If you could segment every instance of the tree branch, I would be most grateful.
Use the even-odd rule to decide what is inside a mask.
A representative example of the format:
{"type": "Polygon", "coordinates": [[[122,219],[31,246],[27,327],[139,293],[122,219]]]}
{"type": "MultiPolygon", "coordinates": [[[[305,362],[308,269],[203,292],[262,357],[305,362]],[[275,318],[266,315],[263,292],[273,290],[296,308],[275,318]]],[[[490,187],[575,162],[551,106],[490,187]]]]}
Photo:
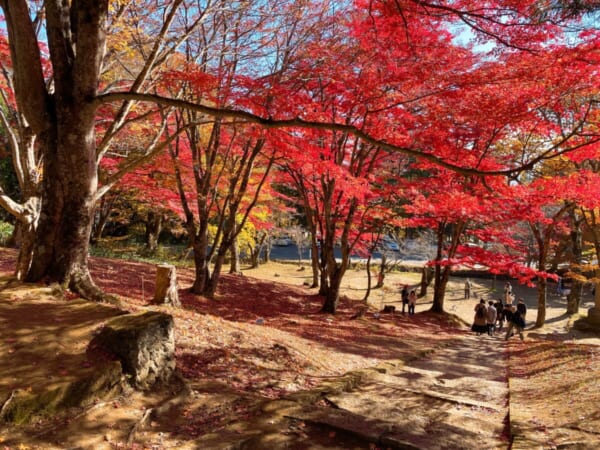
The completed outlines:
{"type": "Polygon", "coordinates": [[[97,201],[103,196],[124,176],[143,164],[149,161],[162,151],[168,147],[174,140],[178,138],[179,134],[189,128],[205,124],[205,122],[193,122],[181,128],[174,134],[164,141],[159,143],[158,141],[166,128],[166,118],[161,125],[160,131],[156,135],[146,152],[140,157],[128,162],[115,173],[108,177],[105,183],[98,190],[94,199],[97,201]]]}
{"type": "MultiPolygon", "coordinates": [[[[374,137],[352,125],[332,122],[320,122],[307,120],[300,118],[281,119],[265,118],[247,111],[228,108],[222,108],[149,94],[125,92],[115,92],[96,97],[94,100],[98,105],[115,101],[125,100],[156,103],[180,109],[185,109],[200,112],[213,117],[239,119],[260,125],[265,128],[279,129],[284,128],[301,128],[348,133],[360,139],[369,144],[376,146],[393,153],[402,153],[423,160],[431,162],[439,166],[464,175],[485,176],[509,176],[523,171],[532,169],[539,162],[555,157],[547,152],[516,167],[496,170],[482,170],[470,167],[466,167],[451,163],[431,153],[427,153],[417,148],[412,148],[395,145],[374,137]]],[[[563,150],[559,154],[564,154],[581,146],[563,150]]],[[[566,143],[565,139],[560,143],[566,143]]]]}
{"type": "Polygon", "coordinates": [[[27,119],[35,134],[39,134],[48,127],[48,110],[49,98],[46,90],[41,62],[41,57],[34,28],[29,13],[28,2],[24,0],[0,0],[0,6],[4,13],[8,33],[11,57],[14,73],[14,80],[15,94],[19,108],[27,119]]]}

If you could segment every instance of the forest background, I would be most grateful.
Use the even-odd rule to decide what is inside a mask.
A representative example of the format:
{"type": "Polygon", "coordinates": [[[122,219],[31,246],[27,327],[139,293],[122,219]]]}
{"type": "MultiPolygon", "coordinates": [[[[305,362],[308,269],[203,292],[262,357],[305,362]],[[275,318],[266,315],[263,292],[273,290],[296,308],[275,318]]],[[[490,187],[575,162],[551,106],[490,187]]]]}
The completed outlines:
{"type": "Polygon", "coordinates": [[[184,1],[144,4],[136,2],[1,2],[5,25],[2,29],[2,123],[4,146],[12,164],[4,164],[6,177],[14,181],[1,192],[0,203],[13,217],[19,249],[16,277],[31,281],[53,279],[89,299],[117,301],[96,287],[88,271],[89,242],[101,236],[114,202],[127,196],[132,204],[145,204],[149,241],[155,240],[160,221],[169,214],[177,216],[191,248],[196,268],[192,292],[214,298],[226,258],[236,253],[243,232],[256,262],[257,250],[277,224],[276,213],[288,211],[310,236],[313,282],[324,299],[323,312],[336,313],[340,284],[353,254],[370,256],[385,236],[407,237],[428,232],[435,249],[424,284],[434,281],[433,311],[444,311],[444,292],[452,266],[480,266],[539,286],[537,326],[544,325],[546,279],[567,263],[574,283],[568,311],[577,311],[582,284],[597,281],[600,246],[597,223],[598,69],[597,3],[589,2],[496,1],[491,4],[426,1],[287,2],[184,1]]]}

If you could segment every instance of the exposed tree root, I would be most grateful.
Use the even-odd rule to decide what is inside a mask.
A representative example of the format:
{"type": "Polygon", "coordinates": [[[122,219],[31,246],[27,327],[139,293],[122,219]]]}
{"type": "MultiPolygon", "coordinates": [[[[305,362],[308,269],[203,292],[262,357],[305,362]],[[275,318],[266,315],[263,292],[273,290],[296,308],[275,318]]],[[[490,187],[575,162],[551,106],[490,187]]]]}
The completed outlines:
{"type": "MultiPolygon", "coordinates": [[[[109,400],[111,401],[99,402],[94,404],[86,408],[79,413],[69,417],[69,420],[72,421],[76,420],[84,416],[94,410],[102,408],[112,403],[114,400],[109,400]]],[[[38,438],[51,433],[64,426],[62,423],[57,425],[55,423],[51,426],[47,427],[33,435],[38,438]]]]}
{"type": "Polygon", "coordinates": [[[128,446],[132,445],[138,432],[143,430],[147,424],[149,420],[154,419],[164,414],[172,408],[187,401],[192,393],[192,389],[185,379],[178,374],[173,375],[173,381],[181,384],[179,391],[175,395],[156,407],[147,409],[142,416],[131,428],[127,437],[127,444],[128,446]]]}
{"type": "Polygon", "coordinates": [[[354,320],[360,318],[364,316],[368,310],[368,308],[364,306],[360,308],[359,309],[354,315],[349,318],[352,320],[354,320]]]}
{"type": "Polygon", "coordinates": [[[139,421],[135,423],[129,432],[127,438],[127,446],[131,446],[133,444],[136,435],[138,431],[143,430],[153,414],[154,414],[154,409],[151,408],[146,410],[139,421]]]}
{"type": "Polygon", "coordinates": [[[585,433],[590,434],[596,435],[600,435],[600,432],[598,431],[593,430],[585,428],[580,427],[576,425],[568,425],[570,426],[565,426],[566,429],[568,429],[585,433]]]}
{"type": "Polygon", "coordinates": [[[88,270],[78,271],[72,274],[70,278],[69,287],[72,291],[78,294],[85,299],[96,302],[102,302],[109,303],[120,308],[124,307],[121,301],[117,296],[106,293],[97,286],[93,281],[88,270]]]}
{"type": "Polygon", "coordinates": [[[20,285],[24,283],[15,277],[11,277],[7,279],[6,279],[4,283],[0,285],[0,291],[6,290],[20,285]]]}
{"type": "Polygon", "coordinates": [[[13,390],[8,397],[6,401],[4,401],[1,408],[0,409],[0,419],[2,419],[3,420],[6,413],[6,412],[12,403],[15,397],[17,391],[13,390]]]}
{"type": "Polygon", "coordinates": [[[331,400],[326,396],[322,396],[321,400],[325,402],[326,403],[328,407],[330,407],[334,409],[341,409],[339,405],[331,400]]]}

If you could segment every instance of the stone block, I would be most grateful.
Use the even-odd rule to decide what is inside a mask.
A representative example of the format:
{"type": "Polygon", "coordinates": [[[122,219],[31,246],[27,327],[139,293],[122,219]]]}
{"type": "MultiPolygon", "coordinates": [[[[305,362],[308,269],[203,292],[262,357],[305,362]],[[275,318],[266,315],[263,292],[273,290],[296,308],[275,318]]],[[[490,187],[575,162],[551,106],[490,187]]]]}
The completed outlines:
{"type": "Polygon", "coordinates": [[[138,389],[145,390],[150,388],[158,382],[168,382],[175,368],[174,322],[172,316],[164,313],[151,311],[142,313],[125,315],[117,317],[108,321],[90,345],[114,355],[120,360],[124,373],[130,376],[132,385],[138,389]]]}

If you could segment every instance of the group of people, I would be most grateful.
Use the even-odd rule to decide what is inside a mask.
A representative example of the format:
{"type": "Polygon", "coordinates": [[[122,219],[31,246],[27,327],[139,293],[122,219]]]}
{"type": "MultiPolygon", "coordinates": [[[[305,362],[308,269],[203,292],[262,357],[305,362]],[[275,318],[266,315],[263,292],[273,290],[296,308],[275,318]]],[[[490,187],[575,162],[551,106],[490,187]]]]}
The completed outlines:
{"type": "Polygon", "coordinates": [[[513,304],[514,297],[511,289],[508,293],[505,287],[505,302],[499,299],[495,301],[490,300],[486,305],[486,300],[482,299],[474,307],[475,314],[473,324],[471,329],[479,335],[486,333],[491,336],[502,329],[505,322],[507,323],[507,328],[505,334],[505,340],[508,340],[515,332],[519,334],[520,340],[524,339],[523,333],[527,309],[523,299],[519,298],[516,304],[513,304]]]}
{"type": "MultiPolygon", "coordinates": [[[[504,340],[508,340],[515,332],[519,334],[521,340],[524,339],[523,333],[527,308],[522,298],[518,299],[516,305],[514,303],[514,296],[510,282],[506,282],[504,288],[504,300],[500,298],[495,301],[490,300],[486,305],[486,300],[482,299],[476,305],[474,309],[475,315],[471,330],[475,332],[479,335],[486,333],[491,336],[495,336],[496,331],[501,331],[506,321],[507,327],[504,340]]],[[[410,290],[408,285],[404,284],[401,291],[402,307],[402,314],[405,314],[408,308],[408,315],[414,315],[417,296],[414,289],[410,290]]],[[[472,292],[472,282],[467,278],[465,285],[465,298],[470,299],[472,292]]]]}

